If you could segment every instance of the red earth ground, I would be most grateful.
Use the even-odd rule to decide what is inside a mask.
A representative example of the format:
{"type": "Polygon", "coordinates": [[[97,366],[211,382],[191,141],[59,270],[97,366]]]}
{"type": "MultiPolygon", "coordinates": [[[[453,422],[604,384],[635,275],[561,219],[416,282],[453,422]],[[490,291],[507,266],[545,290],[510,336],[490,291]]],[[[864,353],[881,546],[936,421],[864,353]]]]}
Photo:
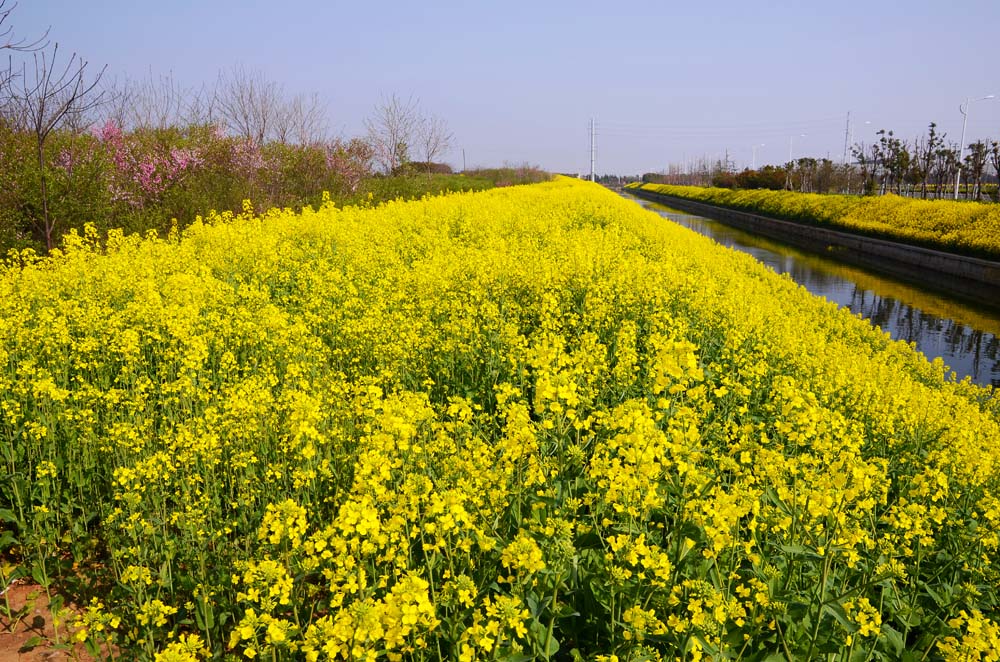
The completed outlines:
{"type": "MultiPolygon", "coordinates": [[[[67,651],[54,648],[56,634],[48,607],[49,601],[44,591],[37,585],[15,582],[4,592],[4,596],[0,599],[0,662],[60,662],[72,660],[88,660],[93,659],[81,645],[67,651]],[[11,613],[20,617],[11,619],[5,611],[8,603],[11,613]]],[[[69,636],[63,624],[60,634],[64,640],[69,636]]]]}

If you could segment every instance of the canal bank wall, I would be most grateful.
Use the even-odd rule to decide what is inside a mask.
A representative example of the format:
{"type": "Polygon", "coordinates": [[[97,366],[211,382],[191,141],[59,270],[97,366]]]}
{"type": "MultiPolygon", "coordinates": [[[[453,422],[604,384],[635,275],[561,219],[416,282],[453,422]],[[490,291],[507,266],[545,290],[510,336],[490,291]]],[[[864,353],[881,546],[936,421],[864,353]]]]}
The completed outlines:
{"type": "Polygon", "coordinates": [[[960,298],[1000,309],[1000,262],[961,256],[930,249],[782,220],[639,189],[627,189],[626,193],[682,211],[716,220],[730,226],[836,259],[891,275],[960,298]]]}

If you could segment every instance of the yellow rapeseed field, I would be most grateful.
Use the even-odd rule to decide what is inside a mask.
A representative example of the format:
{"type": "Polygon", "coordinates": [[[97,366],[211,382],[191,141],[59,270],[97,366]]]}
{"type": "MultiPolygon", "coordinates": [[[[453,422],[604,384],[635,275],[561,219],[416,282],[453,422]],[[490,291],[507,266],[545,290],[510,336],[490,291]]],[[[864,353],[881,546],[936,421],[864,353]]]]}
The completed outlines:
{"type": "Polygon", "coordinates": [[[945,200],[926,200],[906,198],[890,194],[864,197],[763,190],[742,190],[635,183],[629,187],[785,219],[828,226],[832,229],[843,230],[970,256],[1000,260],[1000,204],[945,200]]]}
{"type": "Polygon", "coordinates": [[[0,589],[24,576],[54,595],[59,639],[126,660],[601,660],[997,659],[1000,648],[1000,403],[990,390],[948,379],[945,368],[757,263],[592,184],[562,179],[550,183],[357,208],[215,216],[167,238],[73,236],[51,259],[21,255],[0,273],[0,589]]]}

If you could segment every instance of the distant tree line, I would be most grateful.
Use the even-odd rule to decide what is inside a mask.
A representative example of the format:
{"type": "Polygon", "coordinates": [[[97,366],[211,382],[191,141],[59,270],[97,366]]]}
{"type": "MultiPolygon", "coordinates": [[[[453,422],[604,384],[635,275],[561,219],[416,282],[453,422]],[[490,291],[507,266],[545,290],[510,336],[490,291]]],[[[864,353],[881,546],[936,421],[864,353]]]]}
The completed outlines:
{"type": "Polygon", "coordinates": [[[373,106],[364,136],[347,138],[330,135],[326,108],[317,94],[292,94],[260,72],[238,65],[219,73],[214,83],[186,89],[170,75],[150,75],[142,80],[112,80],[105,69],[96,69],[76,53],[68,53],[46,34],[25,38],[17,36],[11,21],[17,3],[0,0],[0,73],[0,258],[11,248],[53,249],[65,233],[91,222],[100,230],[120,227],[128,231],[170,230],[174,222],[184,224],[209,211],[240,210],[246,198],[260,208],[317,204],[325,190],[339,203],[365,202],[447,188],[483,188],[487,178],[435,180],[452,172],[442,160],[454,139],[445,120],[423,111],[417,99],[386,95],[373,106]],[[399,178],[417,178],[417,183],[402,183],[399,178]]]}
{"type": "Polygon", "coordinates": [[[870,145],[856,144],[852,150],[861,181],[861,191],[866,194],[880,194],[891,193],[928,198],[951,197],[954,193],[953,187],[960,172],[963,184],[958,194],[965,199],[982,200],[991,197],[997,200],[997,175],[1000,171],[1000,141],[978,140],[966,146],[964,157],[960,159],[961,150],[959,144],[946,140],[946,134],[939,132],[936,123],[930,122],[926,135],[909,142],[896,137],[893,131],[880,130],[876,134],[879,138],[870,145]]]}
{"type": "Polygon", "coordinates": [[[686,166],[672,164],[663,171],[646,173],[641,176],[642,182],[734,188],[785,190],[820,193],[844,193],[870,195],[894,194],[922,198],[953,198],[956,178],[961,170],[960,198],[971,200],[1000,200],[1000,191],[997,186],[1000,169],[1000,141],[978,141],[968,144],[961,160],[959,145],[946,139],[933,121],[928,127],[927,134],[911,141],[900,139],[893,131],[879,130],[872,144],[858,143],[851,148],[853,162],[840,165],[829,159],[803,157],[781,165],[770,165],[738,171],[728,159],[696,161],[686,166]]]}

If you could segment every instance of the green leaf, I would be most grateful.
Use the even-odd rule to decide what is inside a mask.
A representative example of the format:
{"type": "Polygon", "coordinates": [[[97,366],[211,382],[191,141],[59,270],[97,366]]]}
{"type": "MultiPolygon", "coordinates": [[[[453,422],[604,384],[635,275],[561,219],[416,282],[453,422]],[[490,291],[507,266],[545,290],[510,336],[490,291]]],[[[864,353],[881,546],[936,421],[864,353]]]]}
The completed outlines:
{"type": "Polygon", "coordinates": [[[523,654],[525,653],[511,653],[511,654],[500,656],[502,657],[498,658],[504,662],[528,662],[534,660],[534,656],[523,654]]]}
{"type": "Polygon", "coordinates": [[[51,613],[55,614],[59,612],[64,606],[65,600],[63,596],[58,594],[53,594],[55,595],[51,595],[49,604],[48,608],[51,613]]]}
{"type": "Polygon", "coordinates": [[[777,506],[786,514],[790,514],[791,512],[787,505],[782,501],[773,487],[767,487],[764,492],[764,494],[771,503],[777,506]]]}
{"type": "Polygon", "coordinates": [[[210,630],[215,627],[214,616],[214,611],[211,604],[207,604],[203,603],[204,615],[204,619],[206,627],[210,630]]]}
{"type": "Polygon", "coordinates": [[[547,634],[547,629],[545,625],[536,619],[532,619],[528,627],[528,632],[529,638],[539,649],[542,646],[547,634]]]}
{"type": "Polygon", "coordinates": [[[207,629],[200,605],[195,609],[195,618],[197,626],[201,630],[205,630],[207,629]]]}
{"type": "Polygon", "coordinates": [[[596,549],[603,550],[603,544],[599,535],[593,532],[589,532],[578,537],[575,542],[575,546],[577,550],[592,549],[596,549]]]}
{"type": "Polygon", "coordinates": [[[37,647],[45,643],[45,639],[40,636],[34,636],[25,641],[21,647],[18,652],[23,653],[28,652],[37,647]]]}
{"type": "Polygon", "coordinates": [[[919,607],[912,609],[900,609],[895,615],[895,619],[907,627],[912,628],[919,626],[922,622],[924,617],[924,610],[919,607]]]}
{"type": "Polygon", "coordinates": [[[564,603],[560,602],[558,608],[557,615],[559,619],[573,618],[581,616],[581,613],[574,608],[572,604],[564,603]]]}
{"type": "Polygon", "coordinates": [[[51,581],[46,575],[44,568],[40,566],[37,566],[31,569],[31,577],[38,585],[44,588],[48,587],[51,581]]]}
{"type": "Polygon", "coordinates": [[[555,654],[559,649],[559,644],[554,635],[550,639],[547,625],[537,620],[532,620],[528,628],[529,634],[529,638],[533,643],[534,650],[539,651],[541,655],[548,658],[555,654]]]}
{"type": "Polygon", "coordinates": [[[784,553],[795,556],[803,556],[812,559],[821,559],[822,557],[814,551],[802,545],[778,545],[778,548],[784,553]]]}
{"type": "Polygon", "coordinates": [[[789,602],[786,609],[787,612],[793,619],[798,620],[804,618],[808,613],[810,606],[808,603],[797,601],[789,602]]]}
{"type": "Polygon", "coordinates": [[[550,658],[556,654],[559,651],[560,645],[558,641],[554,635],[548,639],[548,645],[545,651],[545,655],[550,658]]]}
{"type": "Polygon", "coordinates": [[[943,607],[947,606],[947,601],[936,591],[923,581],[918,582],[921,587],[935,602],[939,606],[943,607]]]}
{"type": "Polygon", "coordinates": [[[854,623],[850,621],[842,605],[838,602],[825,604],[823,607],[823,612],[829,614],[849,632],[853,632],[857,629],[854,623]]]}
{"type": "Polygon", "coordinates": [[[16,524],[18,520],[12,510],[8,509],[0,509],[0,520],[16,524]]]}
{"type": "Polygon", "coordinates": [[[901,655],[905,644],[902,633],[887,624],[883,624],[881,630],[887,642],[892,648],[893,652],[897,657],[901,655]]]}
{"type": "Polygon", "coordinates": [[[526,604],[532,617],[537,619],[540,612],[538,602],[533,595],[528,595],[525,599],[526,604]]]}
{"type": "Polygon", "coordinates": [[[4,550],[8,548],[16,545],[18,541],[15,539],[11,531],[4,531],[0,536],[0,550],[4,550]]]}

